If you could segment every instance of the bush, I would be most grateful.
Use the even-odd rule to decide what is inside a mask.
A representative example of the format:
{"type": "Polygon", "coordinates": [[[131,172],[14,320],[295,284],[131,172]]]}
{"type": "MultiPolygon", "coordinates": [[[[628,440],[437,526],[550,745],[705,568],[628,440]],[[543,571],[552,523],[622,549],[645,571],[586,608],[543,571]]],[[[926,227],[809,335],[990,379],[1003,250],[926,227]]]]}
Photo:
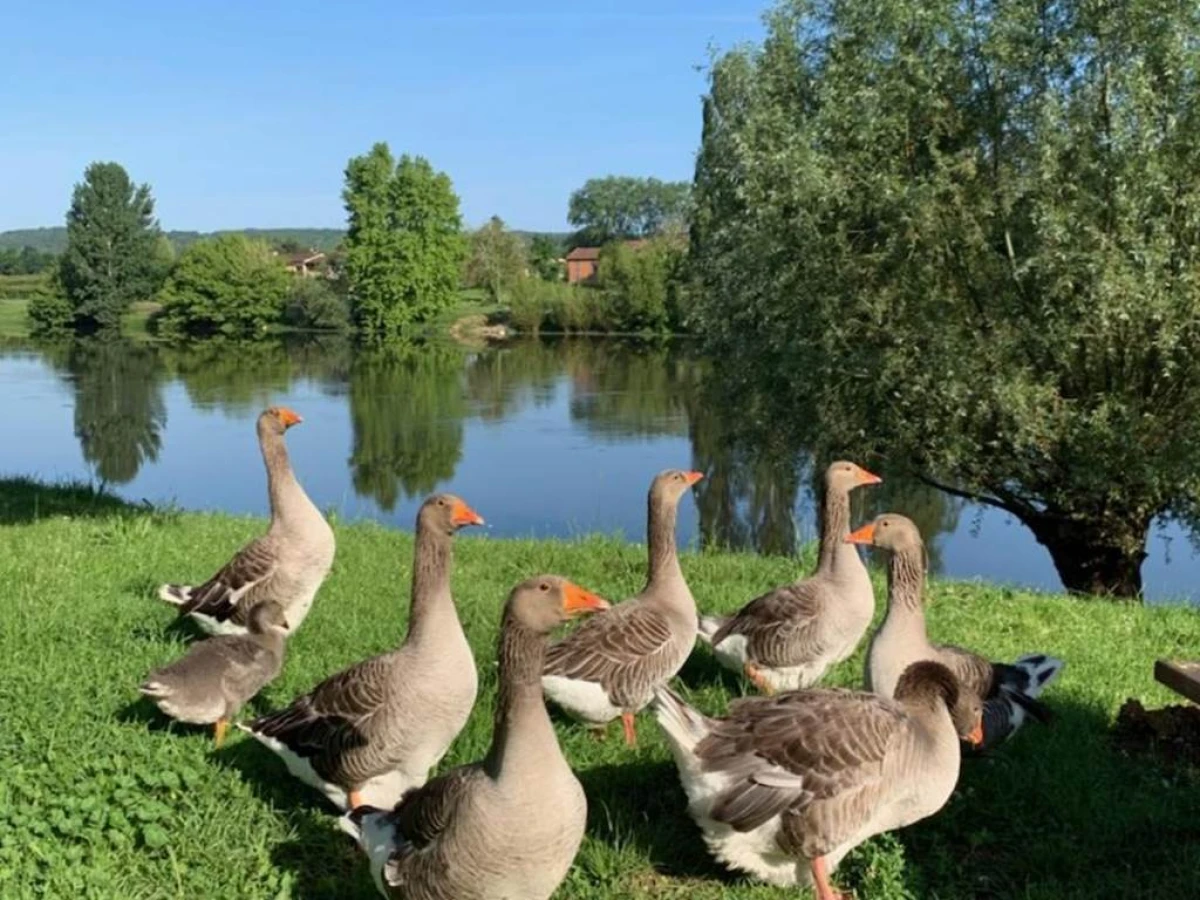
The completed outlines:
{"type": "Polygon", "coordinates": [[[531,277],[522,279],[512,287],[510,306],[510,322],[518,331],[536,333],[540,331],[574,333],[609,330],[609,303],[603,291],[559,282],[550,282],[531,277]]]}
{"type": "Polygon", "coordinates": [[[344,297],[338,294],[325,278],[295,278],[283,309],[282,322],[288,327],[300,330],[344,332],[349,329],[350,323],[348,303],[344,297]]]}
{"type": "Polygon", "coordinates": [[[656,237],[637,245],[622,242],[608,245],[602,250],[597,277],[598,283],[609,299],[610,329],[628,332],[661,332],[681,330],[680,287],[684,254],[681,244],[673,238],[656,237]]]}
{"type": "Polygon", "coordinates": [[[159,330],[169,334],[212,334],[247,335],[259,333],[279,322],[291,282],[287,272],[265,243],[251,240],[240,234],[225,234],[190,245],[181,255],[162,291],[162,311],[156,320],[159,330]]]}
{"type": "Polygon", "coordinates": [[[32,297],[28,305],[26,313],[31,333],[40,336],[54,335],[68,331],[73,327],[75,315],[74,307],[60,290],[43,290],[32,297]]]}

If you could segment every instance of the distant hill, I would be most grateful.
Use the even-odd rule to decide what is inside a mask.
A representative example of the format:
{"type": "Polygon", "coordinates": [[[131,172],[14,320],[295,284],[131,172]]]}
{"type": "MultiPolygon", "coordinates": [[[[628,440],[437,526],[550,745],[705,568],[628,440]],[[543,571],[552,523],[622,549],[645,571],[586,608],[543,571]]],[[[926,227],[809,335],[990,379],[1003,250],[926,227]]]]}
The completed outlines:
{"type": "MultiPolygon", "coordinates": [[[[334,249],[344,235],[344,231],[337,229],[300,228],[288,229],[264,229],[249,228],[240,230],[232,229],[209,233],[194,231],[170,231],[164,232],[178,250],[198,240],[218,234],[240,231],[250,237],[274,243],[292,241],[302,246],[328,251],[334,249]]],[[[59,253],[64,251],[66,244],[66,227],[60,227],[14,230],[0,232],[0,248],[20,248],[30,246],[38,250],[59,253]]]]}
{"type": "MultiPolygon", "coordinates": [[[[225,233],[243,233],[250,237],[274,243],[291,241],[303,247],[329,251],[334,249],[346,232],[340,229],[298,228],[267,229],[248,228],[244,229],[231,229],[207,233],[192,231],[165,231],[177,250],[203,238],[225,233]]],[[[60,227],[14,230],[0,232],[0,249],[9,248],[20,249],[28,245],[42,252],[62,253],[66,245],[66,227],[60,227]]],[[[538,232],[517,230],[515,233],[528,242],[535,235],[544,234],[562,245],[571,234],[566,232],[538,232]]]]}

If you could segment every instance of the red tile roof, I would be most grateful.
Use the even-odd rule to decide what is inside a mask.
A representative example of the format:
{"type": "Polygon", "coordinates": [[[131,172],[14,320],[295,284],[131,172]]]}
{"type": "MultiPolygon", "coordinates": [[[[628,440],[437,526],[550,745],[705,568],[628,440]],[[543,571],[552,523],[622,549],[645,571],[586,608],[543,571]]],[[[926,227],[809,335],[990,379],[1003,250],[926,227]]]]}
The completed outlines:
{"type": "Polygon", "coordinates": [[[567,261],[595,261],[599,259],[601,248],[597,247],[576,247],[568,253],[565,257],[567,261]]]}

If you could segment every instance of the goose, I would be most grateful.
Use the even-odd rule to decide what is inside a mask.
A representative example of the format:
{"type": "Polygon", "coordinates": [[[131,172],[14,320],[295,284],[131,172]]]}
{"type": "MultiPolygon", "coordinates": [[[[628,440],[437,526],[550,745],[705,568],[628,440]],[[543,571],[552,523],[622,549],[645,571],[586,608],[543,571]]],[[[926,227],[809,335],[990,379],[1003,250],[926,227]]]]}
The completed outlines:
{"type": "Polygon", "coordinates": [[[546,900],[563,880],[575,856],[584,832],[587,806],[583,789],[563,756],[545,707],[540,684],[547,634],[568,617],[607,608],[606,601],[559,576],[545,575],[517,584],[507,600],[499,640],[499,695],[491,747],[482,761],[455,769],[408,793],[391,811],[361,805],[342,818],[339,825],[358,840],[367,853],[374,882],[385,897],[401,897],[407,900],[546,900]]]}
{"type": "Polygon", "coordinates": [[[992,748],[1016,732],[1028,716],[1049,724],[1053,713],[1037,698],[1065,667],[1065,661],[1040,652],[1023,656],[1011,664],[995,663],[971,651],[956,646],[931,644],[927,636],[923,603],[925,575],[925,554],[920,532],[911,520],[898,514],[884,514],[846,537],[847,542],[878,547],[889,551],[887,615],[870,641],[865,676],[867,689],[886,697],[893,696],[901,674],[913,661],[934,660],[948,667],[967,690],[984,701],[983,750],[992,748]]]}
{"type": "Polygon", "coordinates": [[[850,523],[849,493],[857,487],[881,483],[882,479],[849,461],[836,461],[825,472],[818,566],[812,576],[777,588],[750,601],[731,617],[701,616],[698,636],[712,647],[717,660],[728,669],[743,673],[763,693],[808,687],[820,679],[829,667],[851,656],[874,617],[874,595],[870,577],[855,547],[844,542],[850,523]]]}
{"type": "Polygon", "coordinates": [[[706,718],[666,687],[656,689],[655,714],[674,755],[691,817],[698,824],[710,853],[723,864],[777,886],[815,885],[818,900],[839,900],[828,879],[846,853],[875,834],[903,827],[937,813],[952,795],[960,768],[959,738],[981,740],[978,700],[960,691],[955,677],[941,664],[921,662],[903,672],[894,699],[839,689],[813,689],[737,699],[723,718],[706,718]]]}
{"type": "Polygon", "coordinates": [[[138,690],[150,699],[168,716],[190,724],[214,724],[215,746],[219,749],[222,745],[231,719],[237,715],[241,707],[278,676],[282,666],[287,632],[287,624],[282,608],[272,600],[255,605],[250,611],[247,634],[218,636],[193,644],[182,658],[151,673],[138,690]]]}
{"type": "Polygon", "coordinates": [[[245,634],[251,607],[269,600],[281,604],[291,632],[297,630],[307,616],[317,592],[329,572],[335,555],[335,539],[331,527],[297,481],[290,462],[283,434],[304,419],[287,407],[270,407],[260,414],[255,425],[267,473],[271,520],[266,534],[250,542],[210,579],[199,586],[165,584],[159,587],[159,598],[177,608],[209,634],[245,634]]]}
{"type": "Polygon", "coordinates": [[[323,793],[336,806],[344,810],[369,802],[384,807],[394,804],[406,789],[422,784],[466,722],[476,699],[477,677],[474,658],[461,625],[450,590],[452,536],[463,526],[484,524],[484,520],[457,496],[441,494],[427,498],[417,514],[410,612],[407,635],[399,648],[353,665],[325,680],[287,707],[239,726],[282,758],[291,774],[323,793]]]}
{"type": "Polygon", "coordinates": [[[648,578],[640,594],[585,622],[580,627],[548,649],[542,685],[547,696],[571,716],[599,728],[620,715],[627,745],[636,745],[635,714],[651,701],[655,685],[664,684],[680,670],[694,645],[698,626],[695,602],[679,566],[675,537],[677,506],[683,494],[703,477],[702,473],[670,469],[655,476],[648,493],[648,578]]]}

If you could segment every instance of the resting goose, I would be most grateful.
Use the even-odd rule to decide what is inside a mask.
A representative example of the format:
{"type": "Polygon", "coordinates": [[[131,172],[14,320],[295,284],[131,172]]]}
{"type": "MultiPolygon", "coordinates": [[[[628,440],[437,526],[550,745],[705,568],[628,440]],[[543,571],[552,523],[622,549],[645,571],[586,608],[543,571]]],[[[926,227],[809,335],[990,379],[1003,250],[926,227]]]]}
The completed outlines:
{"type": "Polygon", "coordinates": [[[838,900],[828,878],[846,853],[873,835],[905,826],[934,814],[946,803],[956,785],[960,763],[959,737],[980,740],[979,705],[960,691],[955,677],[942,665],[926,662],[913,665],[901,678],[894,700],[865,693],[834,689],[814,689],[736,700],[724,718],[707,718],[665,687],[656,691],[656,714],[674,754],[690,812],[714,857],[727,866],[779,886],[815,884],[818,900],[838,900]]]}
{"type": "Polygon", "coordinates": [[[764,693],[807,687],[819,680],[828,668],[852,655],[874,615],[874,596],[870,578],[856,548],[843,540],[850,531],[849,495],[856,487],[880,483],[882,479],[851,462],[839,461],[830,465],[825,472],[818,567],[812,576],[775,589],[751,601],[732,617],[701,616],[698,636],[713,646],[714,654],[725,667],[742,673],[764,693]]]}
{"type": "Polygon", "coordinates": [[[474,659],[457,614],[450,590],[452,537],[460,527],[484,523],[482,518],[457,497],[445,493],[426,499],[417,515],[411,607],[406,639],[399,648],[354,665],[327,679],[284,709],[239,726],[282,758],[293,775],[323,793],[342,810],[367,802],[390,807],[408,789],[422,784],[467,721],[476,697],[477,677],[474,659]]]}
{"type": "Polygon", "coordinates": [[[159,588],[159,598],[179,608],[180,615],[189,616],[208,634],[245,634],[250,608],[269,600],[281,605],[291,631],[298,629],[306,617],[317,592],[329,572],[335,553],[335,539],[330,526],[299,484],[292,469],[284,439],[285,431],[304,420],[292,410],[283,407],[270,407],[257,417],[257,434],[266,469],[271,516],[268,532],[242,548],[225,566],[200,586],[165,584],[159,588]]]}
{"type": "Polygon", "coordinates": [[[483,761],[455,769],[407,794],[392,811],[360,806],[343,818],[342,827],[356,837],[368,855],[373,878],[383,896],[409,900],[546,900],[563,880],[579,847],[585,829],[586,803],[584,792],[561,752],[542,697],[540,680],[547,634],[569,616],[607,608],[605,601],[560,577],[545,575],[517,584],[507,600],[499,641],[499,696],[491,748],[483,761]]]}
{"type": "Polygon", "coordinates": [[[545,694],[570,715],[593,726],[603,726],[620,715],[627,744],[636,744],[634,715],[651,701],[655,687],[665,683],[681,669],[695,643],[697,616],[695,603],[678,563],[675,535],[677,506],[684,493],[703,477],[702,473],[668,469],[654,478],[648,496],[648,579],[640,594],[583,623],[581,627],[548,649],[543,681],[545,694]]]}
{"type": "Polygon", "coordinates": [[[888,574],[888,609],[885,619],[872,638],[867,656],[866,687],[883,696],[893,696],[902,671],[918,660],[934,660],[950,668],[966,689],[984,702],[984,750],[1010,737],[1022,724],[1028,714],[1046,724],[1053,715],[1037,698],[1065,667],[1064,661],[1041,653],[1023,656],[1012,664],[996,663],[957,646],[931,644],[927,636],[923,603],[925,575],[925,554],[920,532],[911,520],[895,513],[882,515],[845,538],[849,542],[877,547],[890,551],[888,574]]]}
{"type": "Polygon", "coordinates": [[[140,687],[140,692],[149,698],[168,716],[192,724],[214,724],[215,745],[221,747],[230,721],[246,703],[278,675],[282,667],[287,631],[287,623],[281,607],[272,600],[256,605],[249,613],[248,634],[218,636],[193,644],[182,658],[151,673],[140,687]]]}

